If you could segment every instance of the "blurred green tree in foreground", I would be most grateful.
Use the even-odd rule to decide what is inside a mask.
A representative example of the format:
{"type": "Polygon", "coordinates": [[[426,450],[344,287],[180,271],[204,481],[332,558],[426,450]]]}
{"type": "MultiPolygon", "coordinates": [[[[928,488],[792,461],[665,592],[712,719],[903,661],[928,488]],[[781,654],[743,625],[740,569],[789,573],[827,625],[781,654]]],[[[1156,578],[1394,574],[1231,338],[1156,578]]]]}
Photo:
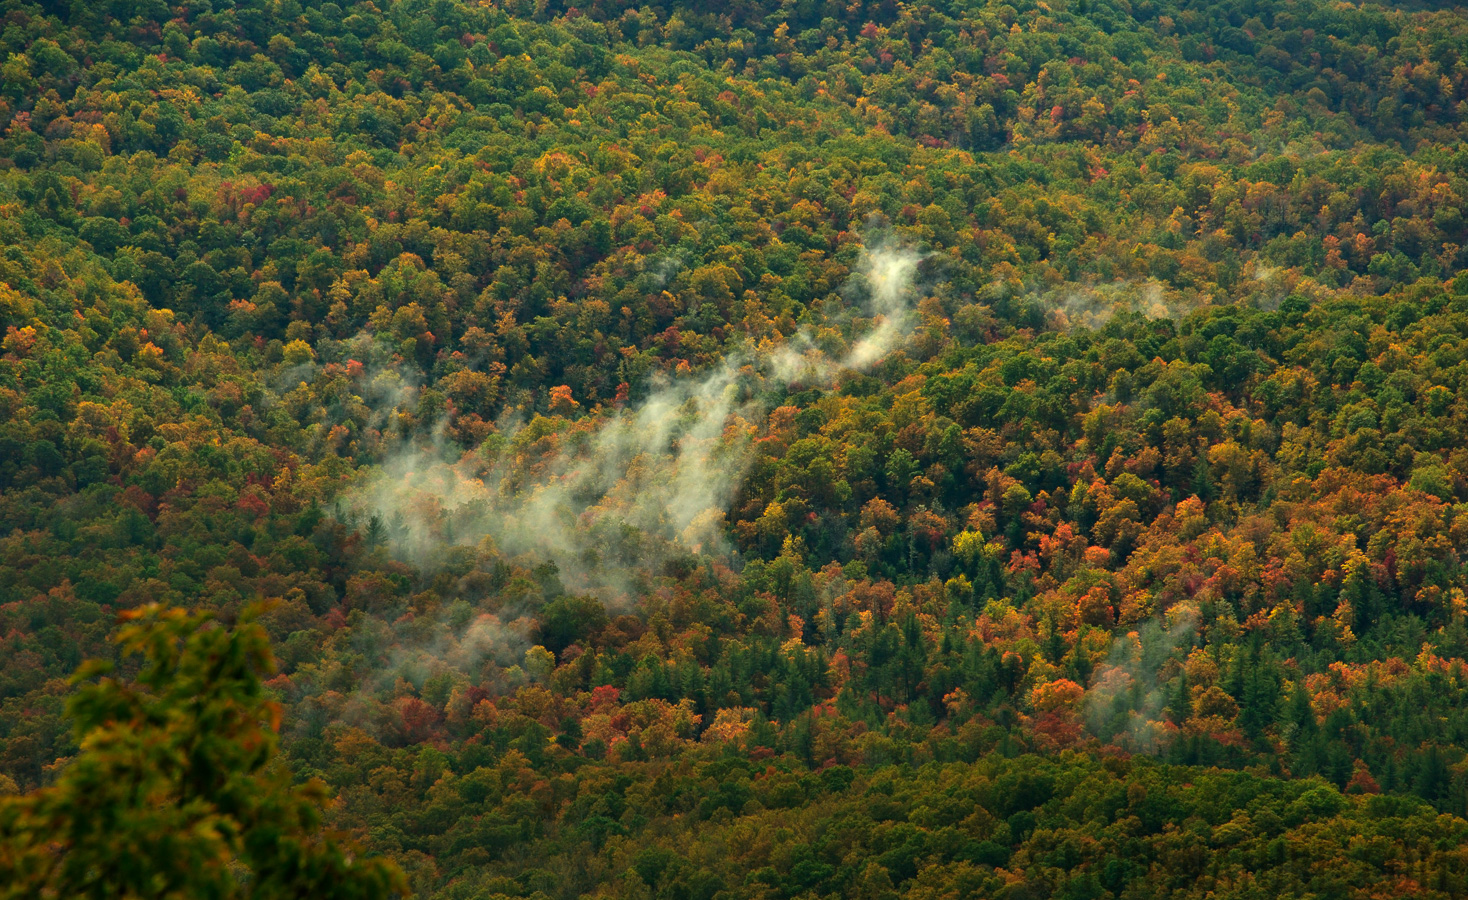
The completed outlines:
{"type": "MultiPolygon", "coordinates": [[[[270,765],[277,748],[278,706],[264,695],[260,675],[274,669],[268,638],[250,613],[235,628],[211,627],[208,616],[152,605],[127,613],[117,638],[125,655],[140,655],[145,659],[133,685],[110,676],[82,686],[69,705],[81,750],[53,785],[27,795],[0,799],[0,897],[189,898],[379,898],[403,892],[404,879],[390,862],[355,857],[350,842],[322,830],[319,809],[326,792],[320,781],[294,787],[285,768],[270,765]]],[[[85,663],[73,680],[82,681],[108,673],[109,663],[85,663]]]]}

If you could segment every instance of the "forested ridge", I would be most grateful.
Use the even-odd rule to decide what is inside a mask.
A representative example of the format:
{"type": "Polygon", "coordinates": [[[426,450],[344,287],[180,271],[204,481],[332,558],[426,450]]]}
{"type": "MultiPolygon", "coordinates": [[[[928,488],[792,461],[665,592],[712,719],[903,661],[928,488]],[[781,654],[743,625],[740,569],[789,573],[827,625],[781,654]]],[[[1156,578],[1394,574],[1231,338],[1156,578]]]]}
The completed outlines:
{"type": "Polygon", "coordinates": [[[223,896],[332,896],[731,898],[1463,897],[1468,888],[1468,286],[1468,15],[1442,4],[1134,0],[650,3],[501,0],[0,0],[0,851],[1,897],[68,895],[62,885],[147,884],[124,896],[176,896],[205,871],[223,896]],[[158,813],[47,843],[57,821],[103,821],[112,802],[158,813]],[[131,854],[179,869],[146,874],[94,862],[131,854]]]}

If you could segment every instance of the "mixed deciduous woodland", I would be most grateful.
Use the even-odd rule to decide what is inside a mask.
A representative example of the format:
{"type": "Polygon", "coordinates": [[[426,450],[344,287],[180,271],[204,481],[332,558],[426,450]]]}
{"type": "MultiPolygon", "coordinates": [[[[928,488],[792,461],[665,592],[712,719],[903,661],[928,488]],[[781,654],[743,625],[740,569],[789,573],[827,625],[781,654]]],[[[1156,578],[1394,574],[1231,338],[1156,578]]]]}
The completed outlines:
{"type": "Polygon", "coordinates": [[[741,0],[733,3],[608,0],[0,0],[0,896],[570,898],[657,900],[1464,897],[1468,880],[1468,14],[1446,4],[1327,0],[741,0]]]}

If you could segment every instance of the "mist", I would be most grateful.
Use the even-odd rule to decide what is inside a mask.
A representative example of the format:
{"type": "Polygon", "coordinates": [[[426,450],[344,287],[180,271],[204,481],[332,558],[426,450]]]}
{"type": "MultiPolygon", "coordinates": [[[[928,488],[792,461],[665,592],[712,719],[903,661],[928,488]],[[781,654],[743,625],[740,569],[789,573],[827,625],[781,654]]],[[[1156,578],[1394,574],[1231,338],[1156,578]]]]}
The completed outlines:
{"type": "Polygon", "coordinates": [[[867,282],[870,294],[869,311],[880,320],[872,330],[856,342],[839,364],[842,368],[862,370],[884,357],[911,331],[914,316],[910,302],[914,279],[923,256],[907,248],[899,246],[882,246],[863,255],[861,270],[867,282]]]}
{"type": "Polygon", "coordinates": [[[1137,631],[1115,638],[1106,662],[1098,668],[1084,697],[1084,712],[1091,732],[1132,750],[1152,752],[1160,745],[1162,738],[1157,722],[1167,702],[1167,685],[1161,680],[1161,672],[1179,647],[1190,644],[1199,622],[1199,611],[1190,603],[1172,608],[1166,615],[1146,622],[1137,631]]]}
{"type": "Polygon", "coordinates": [[[784,343],[766,352],[758,364],[776,381],[783,384],[803,383],[828,383],[843,371],[861,371],[881,360],[900,345],[911,333],[915,318],[912,301],[919,267],[926,256],[905,244],[886,240],[864,249],[848,286],[849,292],[857,297],[856,309],[866,314],[875,323],[842,353],[833,358],[814,344],[808,330],[802,329],[784,343]]]}
{"type": "Polygon", "coordinates": [[[437,552],[447,547],[473,545],[509,557],[529,555],[555,564],[566,586],[610,596],[628,592],[632,565],[668,556],[677,546],[693,552],[719,545],[723,516],[743,470],[744,448],[754,427],[740,416],[750,405],[741,370],[730,362],[697,380],[687,379],[657,385],[644,403],[598,422],[587,419],[560,430],[542,417],[509,429],[508,438],[454,459],[442,440],[394,453],[350,494],[350,507],[383,521],[394,554],[421,567],[430,567],[437,552]]]}
{"type": "Polygon", "coordinates": [[[1095,330],[1102,328],[1119,312],[1135,312],[1149,319],[1178,319],[1204,303],[1204,298],[1169,289],[1159,281],[1149,280],[1138,282],[1123,280],[1086,286],[1068,285],[1040,295],[1039,300],[1046,309],[1049,325],[1060,330],[1080,327],[1095,330]]]}
{"type": "Polygon", "coordinates": [[[828,382],[843,370],[863,370],[893,351],[912,332],[914,283],[923,256],[905,245],[886,242],[864,251],[848,286],[871,325],[834,359],[814,346],[805,332],[774,348],[731,355],[711,370],[693,377],[657,376],[644,400],[602,417],[584,417],[569,424],[543,418],[500,423],[499,434],[471,452],[458,454],[442,436],[391,452],[380,465],[362,474],[344,500],[359,526],[375,519],[394,556],[426,569],[447,548],[466,546],[533,564],[552,562],[567,589],[594,594],[611,606],[627,605],[648,573],[670,558],[689,554],[728,555],[724,519],[750,463],[753,442],[762,430],[772,394],[794,383],[828,382]]]}

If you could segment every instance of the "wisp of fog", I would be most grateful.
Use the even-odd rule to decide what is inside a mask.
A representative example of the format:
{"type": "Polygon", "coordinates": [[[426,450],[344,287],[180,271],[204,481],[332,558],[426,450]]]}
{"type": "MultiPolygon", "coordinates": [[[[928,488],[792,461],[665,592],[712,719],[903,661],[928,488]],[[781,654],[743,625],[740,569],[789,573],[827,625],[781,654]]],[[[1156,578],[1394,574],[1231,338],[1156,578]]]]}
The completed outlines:
{"type": "Polygon", "coordinates": [[[472,544],[507,556],[554,562],[566,587],[595,594],[614,605],[636,590],[636,577],[675,553],[724,552],[724,523],[767,409],[769,390],[794,383],[828,382],[842,371],[868,368],[896,348],[912,329],[914,284],[923,255],[904,245],[886,242],[863,251],[850,286],[873,323],[835,360],[815,348],[805,332],[768,351],[734,354],[701,376],[657,379],[645,400],[602,417],[586,417],[569,425],[539,417],[517,424],[501,423],[500,438],[458,457],[443,439],[400,449],[364,475],[345,501],[359,523],[377,518],[395,555],[426,567],[446,548],[472,544]]]}

